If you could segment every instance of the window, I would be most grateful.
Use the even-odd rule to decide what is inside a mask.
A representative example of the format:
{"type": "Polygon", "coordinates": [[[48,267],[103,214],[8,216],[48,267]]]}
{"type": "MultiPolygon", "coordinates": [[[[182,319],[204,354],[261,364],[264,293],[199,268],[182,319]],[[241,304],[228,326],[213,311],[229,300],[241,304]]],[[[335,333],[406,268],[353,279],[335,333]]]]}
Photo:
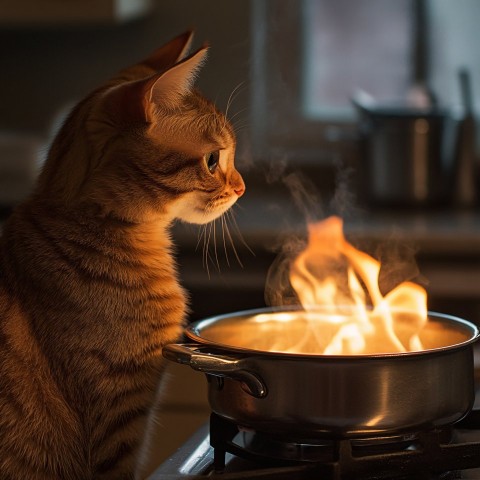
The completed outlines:
{"type": "Polygon", "coordinates": [[[351,119],[350,99],[355,89],[362,89],[378,99],[389,100],[403,96],[411,81],[411,12],[412,6],[410,0],[364,0],[359,1],[343,0],[304,0],[302,10],[303,50],[303,60],[301,68],[304,82],[302,96],[304,113],[307,117],[330,120],[336,118],[351,119]]]}

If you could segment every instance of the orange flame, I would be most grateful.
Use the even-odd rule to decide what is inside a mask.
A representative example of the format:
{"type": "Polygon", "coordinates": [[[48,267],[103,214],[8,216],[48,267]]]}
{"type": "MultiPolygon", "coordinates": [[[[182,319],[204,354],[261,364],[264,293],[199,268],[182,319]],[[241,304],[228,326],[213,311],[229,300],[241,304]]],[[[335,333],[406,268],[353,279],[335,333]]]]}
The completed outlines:
{"type": "Polygon", "coordinates": [[[309,240],[307,248],[296,258],[290,271],[290,281],[299,298],[304,309],[311,314],[323,307],[328,308],[328,315],[322,315],[320,323],[310,320],[309,325],[314,331],[309,332],[317,337],[321,336],[317,329],[322,324],[325,328],[325,321],[335,328],[327,345],[321,345],[322,354],[363,354],[392,353],[419,350],[423,349],[418,334],[427,321],[427,302],[426,291],[419,285],[409,282],[402,283],[385,295],[381,293],[378,282],[380,270],[380,263],[369,255],[358,250],[347,242],[343,234],[343,221],[337,217],[331,217],[321,222],[309,225],[309,240]]]}

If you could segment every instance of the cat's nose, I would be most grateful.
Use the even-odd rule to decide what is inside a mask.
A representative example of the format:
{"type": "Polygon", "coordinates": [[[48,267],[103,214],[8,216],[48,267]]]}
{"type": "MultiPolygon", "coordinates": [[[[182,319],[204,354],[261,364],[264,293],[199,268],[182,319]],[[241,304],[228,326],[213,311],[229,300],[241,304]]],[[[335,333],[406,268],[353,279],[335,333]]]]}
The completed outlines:
{"type": "Polygon", "coordinates": [[[242,186],[234,189],[234,191],[238,197],[240,197],[244,194],[245,190],[245,188],[246,187],[242,186]]]}
{"type": "Polygon", "coordinates": [[[238,171],[234,170],[232,174],[232,177],[230,183],[231,187],[237,196],[240,197],[244,194],[245,190],[245,183],[238,171]]]}

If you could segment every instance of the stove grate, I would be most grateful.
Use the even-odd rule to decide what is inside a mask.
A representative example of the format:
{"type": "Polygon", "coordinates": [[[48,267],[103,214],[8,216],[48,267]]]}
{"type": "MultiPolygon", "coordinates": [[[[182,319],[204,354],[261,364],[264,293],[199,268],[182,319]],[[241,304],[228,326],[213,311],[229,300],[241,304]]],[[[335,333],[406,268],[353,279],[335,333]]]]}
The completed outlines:
{"type": "MultiPolygon", "coordinates": [[[[270,435],[246,430],[230,421],[212,413],[210,423],[210,442],[214,452],[214,472],[219,473],[225,471],[225,456],[227,452],[265,467],[261,476],[252,478],[284,478],[271,476],[268,470],[280,466],[291,469],[288,474],[290,479],[303,478],[313,478],[321,480],[365,480],[427,480],[434,479],[447,480],[460,478],[458,471],[480,467],[480,443],[455,443],[445,430],[437,429],[399,437],[392,441],[370,439],[362,443],[351,439],[329,440],[305,443],[278,439],[270,435]]],[[[470,424],[471,428],[476,428],[477,415],[470,424]]],[[[463,421],[463,428],[468,427],[468,421],[463,421]]],[[[221,478],[228,480],[227,472],[221,478]]]]}

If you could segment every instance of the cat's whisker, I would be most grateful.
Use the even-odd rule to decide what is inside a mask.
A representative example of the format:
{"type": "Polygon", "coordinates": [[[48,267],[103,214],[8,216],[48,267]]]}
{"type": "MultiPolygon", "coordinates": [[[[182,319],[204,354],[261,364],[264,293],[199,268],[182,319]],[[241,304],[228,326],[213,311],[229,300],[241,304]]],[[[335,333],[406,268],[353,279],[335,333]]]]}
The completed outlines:
{"type": "Polygon", "coordinates": [[[197,251],[203,237],[203,236],[205,229],[205,225],[200,225],[200,226],[197,237],[197,242],[195,248],[195,252],[197,251]]]}
{"type": "Polygon", "coordinates": [[[205,236],[203,254],[203,265],[207,272],[207,275],[210,280],[210,272],[208,260],[209,258],[209,247],[210,233],[208,228],[208,224],[206,225],[205,226],[205,236]]]}
{"type": "Polygon", "coordinates": [[[239,264],[243,269],[243,264],[241,261],[237,251],[234,244],[232,236],[228,227],[228,225],[226,222],[226,230],[227,236],[232,247],[232,249],[239,264]]]}
{"type": "Polygon", "coordinates": [[[205,226],[205,230],[204,251],[204,265],[208,272],[209,268],[208,261],[209,256],[210,242],[210,236],[209,227],[207,223],[205,226]]]}
{"type": "Polygon", "coordinates": [[[248,111],[248,108],[243,108],[235,112],[235,113],[229,120],[232,125],[234,128],[235,130],[235,124],[234,119],[237,118],[237,120],[244,120],[244,117],[236,118],[248,111]]]}
{"type": "Polygon", "coordinates": [[[237,202],[237,204],[236,202],[232,208],[237,208],[235,209],[240,210],[245,211],[245,207],[241,204],[243,203],[237,202]]]}
{"type": "Polygon", "coordinates": [[[228,99],[224,115],[224,124],[221,130],[222,133],[228,123],[226,122],[230,120],[228,118],[228,114],[231,104],[232,104],[235,97],[239,92],[241,87],[245,86],[245,81],[242,81],[233,89],[228,99]]]}
{"type": "Polygon", "coordinates": [[[242,117],[237,119],[237,120],[232,126],[233,129],[236,134],[240,131],[246,128],[250,128],[251,124],[250,119],[242,117]]]}
{"type": "MultiPolygon", "coordinates": [[[[248,244],[246,242],[237,223],[234,213],[233,209],[230,209],[229,211],[231,222],[232,223],[237,235],[241,242],[252,255],[255,256],[255,254],[248,244]]],[[[236,206],[240,207],[240,204],[236,206]]]]}
{"type": "Polygon", "coordinates": [[[207,270],[207,274],[209,273],[208,271],[207,258],[207,254],[206,254],[208,246],[207,243],[207,224],[203,224],[201,227],[201,231],[202,235],[201,238],[203,239],[202,252],[202,266],[207,270]]]}
{"type": "Polygon", "coordinates": [[[218,255],[217,249],[216,234],[216,220],[215,220],[212,222],[213,226],[213,239],[214,251],[216,262],[216,264],[218,272],[222,271],[221,270],[218,255]]]}
{"type": "Polygon", "coordinates": [[[228,253],[226,242],[225,233],[226,225],[225,214],[222,214],[220,218],[221,218],[222,230],[222,236],[224,249],[226,261],[229,268],[230,267],[230,263],[228,253]]]}
{"type": "Polygon", "coordinates": [[[242,124],[233,126],[233,128],[235,132],[237,135],[244,130],[250,128],[250,123],[246,121],[244,122],[246,123],[242,124]]]}
{"type": "Polygon", "coordinates": [[[233,127],[236,134],[237,135],[243,131],[250,128],[250,124],[246,122],[243,124],[237,125],[234,127],[233,127]]]}
{"type": "MultiPolygon", "coordinates": [[[[209,263],[213,266],[217,267],[220,272],[220,267],[218,262],[218,256],[216,251],[215,238],[215,225],[214,221],[207,224],[208,232],[207,245],[206,252],[206,256],[207,272],[211,273],[208,265],[209,263]],[[210,249],[210,240],[213,239],[214,248],[215,256],[217,260],[216,262],[212,255],[210,249]]],[[[209,278],[211,277],[209,273],[209,278]]]]}
{"type": "Polygon", "coordinates": [[[203,225],[201,229],[202,235],[201,237],[203,241],[202,248],[202,266],[205,266],[205,250],[206,234],[206,230],[203,225]]]}
{"type": "Polygon", "coordinates": [[[240,92],[240,88],[244,86],[246,81],[242,81],[235,86],[230,95],[228,99],[225,111],[225,117],[228,118],[228,113],[231,105],[236,95],[240,92]]]}

